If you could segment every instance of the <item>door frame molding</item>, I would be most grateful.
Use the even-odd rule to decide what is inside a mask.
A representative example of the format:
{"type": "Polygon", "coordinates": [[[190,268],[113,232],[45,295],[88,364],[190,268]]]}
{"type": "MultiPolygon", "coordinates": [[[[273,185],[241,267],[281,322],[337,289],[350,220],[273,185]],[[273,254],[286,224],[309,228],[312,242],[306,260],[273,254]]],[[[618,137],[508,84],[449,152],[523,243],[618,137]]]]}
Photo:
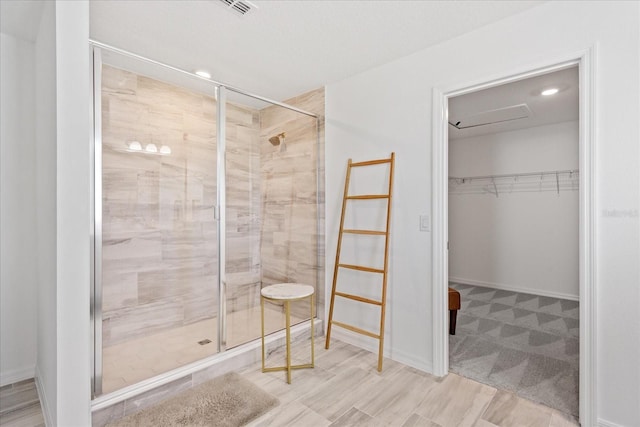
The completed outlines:
{"type": "Polygon", "coordinates": [[[432,159],[432,211],[433,225],[432,248],[432,302],[433,324],[432,338],[433,358],[433,373],[438,376],[446,376],[449,366],[447,295],[448,276],[448,99],[457,96],[567,68],[578,65],[579,72],[579,242],[580,340],[580,380],[579,393],[580,421],[582,425],[595,425],[597,420],[596,400],[596,358],[597,304],[596,247],[597,215],[596,182],[597,172],[595,158],[597,144],[595,128],[596,120],[596,45],[587,49],[552,58],[523,67],[507,70],[501,74],[446,86],[434,87],[432,117],[433,128],[432,159]]]}

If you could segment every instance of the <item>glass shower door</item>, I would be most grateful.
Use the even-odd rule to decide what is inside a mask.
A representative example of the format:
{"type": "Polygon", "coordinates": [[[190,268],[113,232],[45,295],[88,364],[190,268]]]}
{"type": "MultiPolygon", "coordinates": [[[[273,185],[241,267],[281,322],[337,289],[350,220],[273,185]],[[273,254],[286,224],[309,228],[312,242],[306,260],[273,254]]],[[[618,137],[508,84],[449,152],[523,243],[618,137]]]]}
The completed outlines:
{"type": "MultiPolygon", "coordinates": [[[[284,282],[303,283],[318,287],[318,122],[315,116],[239,93],[179,70],[130,54],[94,48],[95,141],[94,272],[93,298],[94,340],[94,396],[109,393],[156,377],[260,337],[260,290],[267,285],[284,282]]],[[[281,305],[267,303],[265,312],[266,334],[284,329],[284,312],[281,305]]],[[[310,319],[307,301],[292,305],[292,324],[310,319]]]]}
{"type": "Polygon", "coordinates": [[[202,82],[171,74],[171,70],[130,63],[112,55],[101,68],[101,147],[96,149],[101,161],[101,206],[95,210],[102,216],[96,222],[101,238],[100,288],[101,304],[101,374],[101,393],[107,393],[139,382],[217,353],[218,311],[218,243],[216,214],[217,186],[216,101],[211,83],[203,87],[202,82]]]}
{"type": "MultiPolygon", "coordinates": [[[[249,96],[227,90],[226,100],[225,153],[226,184],[225,223],[225,270],[222,280],[226,317],[225,336],[227,349],[261,337],[260,289],[267,285],[286,282],[307,284],[317,287],[318,262],[317,205],[318,147],[317,118],[249,96]]],[[[265,333],[269,334],[284,329],[285,317],[282,305],[267,303],[265,307],[265,333]]],[[[309,319],[310,308],[307,300],[292,305],[292,325],[309,319]]]]}

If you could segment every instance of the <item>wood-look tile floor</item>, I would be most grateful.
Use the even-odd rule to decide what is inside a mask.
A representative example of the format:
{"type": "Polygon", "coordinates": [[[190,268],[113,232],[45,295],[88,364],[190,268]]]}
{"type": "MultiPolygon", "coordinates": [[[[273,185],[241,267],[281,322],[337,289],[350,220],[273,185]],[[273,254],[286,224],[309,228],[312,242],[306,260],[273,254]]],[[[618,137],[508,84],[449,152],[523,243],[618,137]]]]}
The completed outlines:
{"type": "Polygon", "coordinates": [[[45,425],[38,395],[34,379],[27,380],[4,386],[0,390],[0,426],[5,427],[39,427],[45,425]]]}
{"type": "MultiPolygon", "coordinates": [[[[488,427],[496,426],[559,427],[578,426],[577,421],[560,412],[497,389],[451,373],[444,378],[438,378],[386,358],[382,374],[376,370],[377,355],[334,339],[329,350],[324,350],[324,340],[320,337],[316,342],[316,368],[296,370],[292,372],[292,384],[287,384],[284,372],[261,373],[261,365],[254,365],[242,372],[245,377],[280,399],[280,405],[250,424],[251,427],[275,426],[399,426],[452,427],[465,426],[488,427]]],[[[311,350],[308,343],[293,349],[294,363],[305,363],[311,350]]],[[[267,361],[267,365],[283,364],[284,351],[273,352],[267,361]]]]}
{"type": "MultiPolygon", "coordinates": [[[[451,373],[446,378],[438,378],[386,358],[382,374],[376,371],[377,356],[372,353],[334,339],[329,350],[324,349],[324,339],[317,337],[315,368],[295,370],[292,375],[292,384],[287,384],[284,372],[262,373],[260,363],[253,365],[241,372],[246,378],[279,398],[280,405],[249,424],[249,427],[278,426],[300,426],[304,427],[325,426],[348,426],[455,427],[462,426],[485,427],[570,427],[579,425],[575,420],[560,412],[518,397],[514,394],[493,388],[451,373]]],[[[33,379],[0,389],[0,427],[36,427],[45,426],[33,379]]],[[[293,351],[293,363],[306,363],[310,353],[310,342],[295,343],[293,351]]],[[[268,356],[267,365],[281,365],[284,359],[284,350],[279,350],[268,356]]]]}

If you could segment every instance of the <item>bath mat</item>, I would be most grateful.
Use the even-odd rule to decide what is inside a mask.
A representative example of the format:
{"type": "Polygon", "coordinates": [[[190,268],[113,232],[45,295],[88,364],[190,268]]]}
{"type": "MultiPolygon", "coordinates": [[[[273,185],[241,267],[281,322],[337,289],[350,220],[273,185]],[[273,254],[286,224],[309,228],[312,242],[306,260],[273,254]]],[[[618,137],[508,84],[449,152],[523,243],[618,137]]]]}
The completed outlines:
{"type": "Polygon", "coordinates": [[[238,374],[232,372],[204,383],[153,406],[109,424],[110,427],[133,427],[192,426],[233,427],[244,425],[263,414],[280,403],[277,398],[262,390],[238,374]]]}

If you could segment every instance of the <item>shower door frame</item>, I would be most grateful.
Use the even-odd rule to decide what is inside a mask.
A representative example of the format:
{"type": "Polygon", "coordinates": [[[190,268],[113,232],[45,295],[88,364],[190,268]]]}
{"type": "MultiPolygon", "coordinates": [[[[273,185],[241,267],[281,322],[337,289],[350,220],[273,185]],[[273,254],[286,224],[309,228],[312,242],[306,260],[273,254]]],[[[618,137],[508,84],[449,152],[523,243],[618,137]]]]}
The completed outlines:
{"type": "MultiPolygon", "coordinates": [[[[189,77],[205,81],[214,88],[216,103],[217,154],[215,219],[217,223],[217,263],[218,267],[217,284],[218,288],[217,353],[206,358],[214,358],[226,351],[226,283],[225,279],[226,239],[226,107],[227,90],[313,117],[316,121],[316,189],[320,190],[320,118],[315,114],[281,102],[275,101],[211,79],[202,77],[190,72],[93,40],[89,40],[92,53],[93,94],[93,129],[90,153],[92,158],[91,171],[90,196],[93,202],[90,208],[91,221],[90,242],[91,257],[90,316],[92,339],[92,364],[91,385],[92,399],[115,394],[130,394],[131,388],[140,386],[140,391],[157,382],[155,377],[143,380],[130,386],[106,394],[102,392],[103,361],[102,346],[102,243],[103,210],[102,196],[102,50],[107,51],[167,69],[189,77]]],[[[321,264],[320,242],[316,242],[316,256],[317,260],[316,289],[324,278],[324,271],[320,269],[321,264]]],[[[317,207],[316,218],[318,236],[321,236],[320,211],[317,207]]],[[[316,193],[316,207],[320,206],[320,191],[316,193]]],[[[318,298],[316,298],[315,319],[318,318],[318,298]]],[[[181,367],[177,367],[159,375],[161,377],[181,367]]]]}

